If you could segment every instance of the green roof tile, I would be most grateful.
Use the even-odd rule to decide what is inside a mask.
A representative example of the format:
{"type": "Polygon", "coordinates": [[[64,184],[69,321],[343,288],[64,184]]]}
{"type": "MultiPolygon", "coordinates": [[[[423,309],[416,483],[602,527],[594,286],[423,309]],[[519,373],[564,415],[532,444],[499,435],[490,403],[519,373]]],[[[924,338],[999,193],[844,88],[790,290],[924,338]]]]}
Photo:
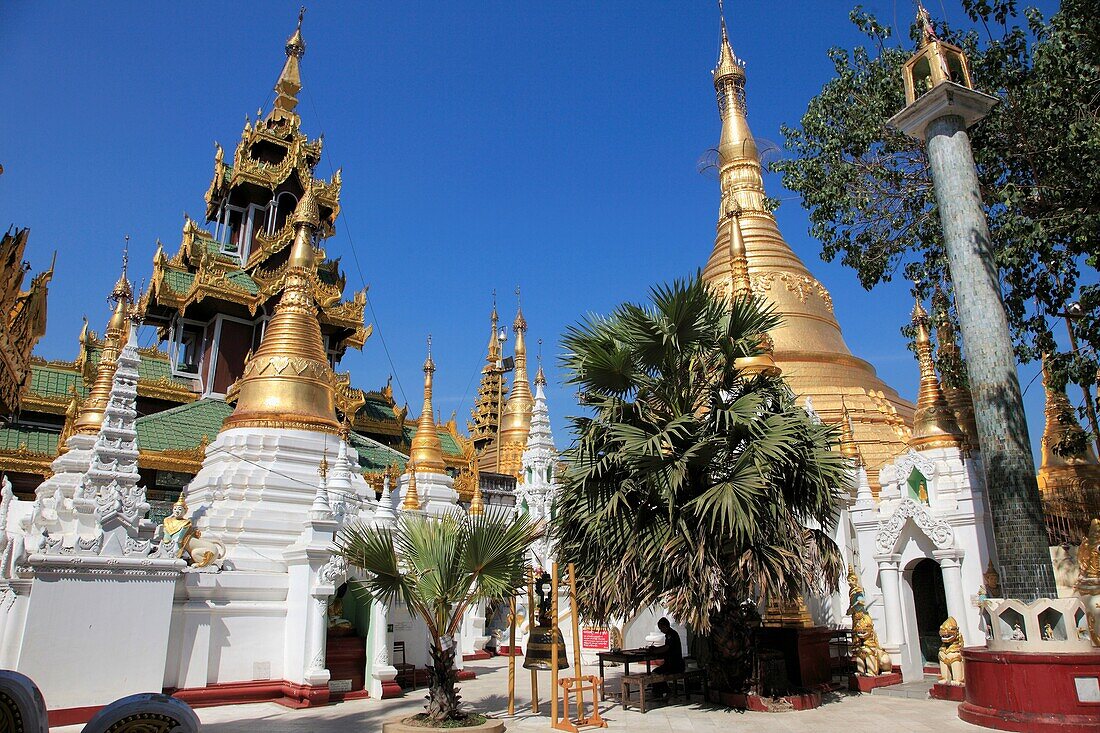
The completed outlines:
{"type": "Polygon", "coordinates": [[[370,419],[378,421],[392,421],[395,417],[394,408],[380,397],[375,397],[367,396],[364,406],[358,410],[357,415],[370,419]]]}
{"type": "Polygon", "coordinates": [[[218,399],[206,398],[137,419],[138,444],[140,449],[157,452],[167,450],[189,450],[198,447],[205,436],[210,441],[214,440],[224,421],[233,412],[233,407],[218,399]]]}
{"type": "Polygon", "coordinates": [[[259,287],[255,281],[244,271],[237,271],[226,275],[226,279],[235,285],[242,288],[252,295],[259,293],[259,287]]]}
{"type": "MultiPolygon", "coordinates": [[[[166,354],[161,357],[142,356],[138,368],[140,381],[155,381],[167,378],[181,386],[191,388],[191,380],[172,376],[170,364],[166,354]]],[[[97,347],[89,350],[88,357],[90,362],[94,365],[98,365],[102,349],[97,347]]]]}
{"type": "Polygon", "coordinates": [[[29,389],[32,394],[42,397],[61,397],[68,398],[70,394],[69,390],[70,386],[74,386],[81,397],[87,393],[80,375],[75,369],[41,364],[32,364],[29,389]]]}
{"type": "Polygon", "coordinates": [[[180,294],[185,294],[190,290],[195,278],[195,274],[185,271],[170,269],[166,269],[164,276],[164,283],[173,291],[180,294]]]}
{"type": "Polygon", "coordinates": [[[349,436],[351,444],[359,455],[360,467],[362,471],[376,472],[383,470],[391,464],[396,463],[399,469],[403,471],[408,461],[408,457],[404,454],[363,435],[353,432],[349,436]]]}
{"type": "Polygon", "coordinates": [[[0,451],[13,452],[24,446],[32,453],[52,456],[56,454],[58,445],[59,433],[25,426],[13,426],[0,429],[0,451]]]}
{"type": "MultiPolygon", "coordinates": [[[[451,456],[462,456],[462,451],[460,447],[448,430],[444,429],[436,429],[440,439],[443,454],[451,456]]],[[[403,431],[405,441],[411,444],[412,439],[416,431],[416,424],[405,423],[403,431]]]]}

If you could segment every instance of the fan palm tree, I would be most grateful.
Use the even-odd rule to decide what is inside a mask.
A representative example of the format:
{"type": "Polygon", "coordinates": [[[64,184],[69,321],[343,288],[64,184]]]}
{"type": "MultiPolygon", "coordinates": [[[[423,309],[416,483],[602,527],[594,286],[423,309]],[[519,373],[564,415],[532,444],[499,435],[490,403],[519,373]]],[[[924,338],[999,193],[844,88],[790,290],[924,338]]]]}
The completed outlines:
{"type": "Polygon", "coordinates": [[[373,599],[388,604],[403,603],[410,612],[423,618],[430,634],[432,664],[429,668],[429,690],[425,715],[430,726],[465,719],[457,689],[455,636],[467,607],[480,601],[509,597],[526,582],[525,559],[527,548],[541,535],[542,527],[524,516],[506,524],[485,516],[449,515],[438,519],[405,513],[392,528],[357,522],[342,528],[336,538],[336,550],[350,565],[367,572],[362,586],[373,599]]]}
{"type": "Polygon", "coordinates": [[[566,331],[564,365],[590,414],[572,419],[576,442],[566,453],[566,468],[555,506],[554,532],[562,558],[575,563],[582,578],[581,600],[584,611],[597,618],[623,616],[658,602],[700,636],[712,635],[712,626],[744,616],[737,611],[745,599],[792,597],[806,587],[834,587],[841,568],[839,551],[824,529],[835,519],[848,466],[838,451],[831,450],[836,433],[800,408],[782,377],[743,368],[748,357],[759,356],[764,345],[761,335],[781,324],[776,313],[753,298],[726,300],[696,277],[652,288],[648,304],[622,304],[608,316],[591,316],[566,331]]]}

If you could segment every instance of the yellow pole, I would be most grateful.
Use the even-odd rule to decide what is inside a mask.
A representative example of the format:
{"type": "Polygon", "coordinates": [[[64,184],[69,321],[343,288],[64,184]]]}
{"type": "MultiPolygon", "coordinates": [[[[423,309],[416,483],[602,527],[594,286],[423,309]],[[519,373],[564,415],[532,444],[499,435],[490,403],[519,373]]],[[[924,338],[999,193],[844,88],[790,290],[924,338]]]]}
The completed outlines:
{"type": "Polygon", "coordinates": [[[551,716],[553,723],[558,723],[558,676],[559,654],[557,638],[558,638],[558,612],[559,608],[558,597],[558,589],[559,585],[558,578],[558,565],[555,561],[552,565],[551,584],[551,625],[552,629],[551,680],[552,693],[551,702],[551,716]]]}
{"type": "MultiPolygon", "coordinates": [[[[535,610],[534,577],[534,570],[530,568],[528,580],[528,608],[527,619],[529,631],[529,646],[531,636],[530,632],[534,627],[535,610]]],[[[532,699],[531,704],[533,713],[539,713],[538,683],[537,674],[537,669],[531,669],[531,691],[532,699]]]]}
{"type": "Polygon", "coordinates": [[[567,567],[570,595],[569,599],[572,618],[573,641],[576,687],[578,694],[577,705],[578,719],[584,720],[584,710],[582,679],[581,646],[579,619],[577,604],[577,598],[575,572],[575,567],[573,563],[569,563],[567,567]]]}
{"type": "Polygon", "coordinates": [[[514,589],[509,600],[510,618],[509,649],[509,658],[508,679],[509,687],[508,716],[515,716],[515,654],[516,632],[516,606],[515,593],[514,589]]]}

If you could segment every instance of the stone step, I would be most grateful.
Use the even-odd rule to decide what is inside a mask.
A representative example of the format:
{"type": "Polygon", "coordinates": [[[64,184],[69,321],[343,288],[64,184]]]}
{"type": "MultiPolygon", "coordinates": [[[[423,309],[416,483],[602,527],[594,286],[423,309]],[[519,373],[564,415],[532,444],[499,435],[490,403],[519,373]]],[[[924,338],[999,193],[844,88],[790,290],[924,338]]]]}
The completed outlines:
{"type": "Polygon", "coordinates": [[[870,694],[882,696],[896,697],[912,699],[925,699],[929,698],[929,692],[936,679],[935,676],[926,675],[924,680],[909,682],[898,685],[893,685],[874,689],[870,694]]]}

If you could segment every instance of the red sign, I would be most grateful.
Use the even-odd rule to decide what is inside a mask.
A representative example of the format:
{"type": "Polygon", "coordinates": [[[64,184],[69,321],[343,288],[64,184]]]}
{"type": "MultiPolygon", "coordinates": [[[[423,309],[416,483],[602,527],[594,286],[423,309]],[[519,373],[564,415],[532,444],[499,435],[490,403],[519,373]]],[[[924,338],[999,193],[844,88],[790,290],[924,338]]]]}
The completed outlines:
{"type": "Polygon", "coordinates": [[[606,649],[610,648],[610,630],[607,628],[585,628],[581,630],[582,644],[582,648],[587,649],[606,649]]]}

